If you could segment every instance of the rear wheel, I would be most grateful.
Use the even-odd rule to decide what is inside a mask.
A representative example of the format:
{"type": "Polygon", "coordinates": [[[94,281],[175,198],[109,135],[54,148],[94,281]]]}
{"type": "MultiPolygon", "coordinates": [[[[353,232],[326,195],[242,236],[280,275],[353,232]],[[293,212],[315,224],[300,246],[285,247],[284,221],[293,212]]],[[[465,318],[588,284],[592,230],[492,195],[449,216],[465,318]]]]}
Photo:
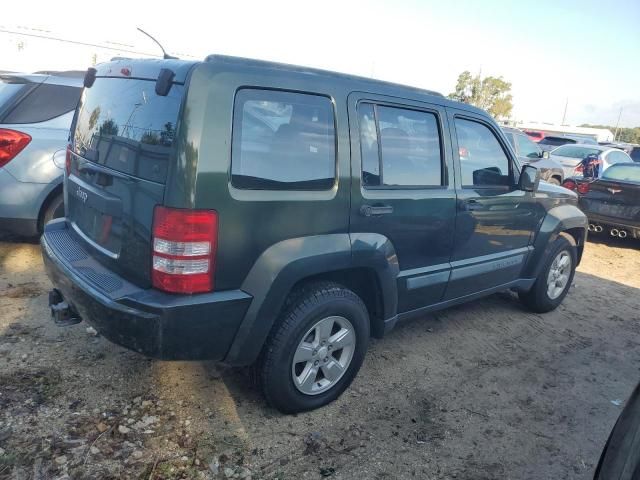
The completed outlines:
{"type": "Polygon", "coordinates": [[[45,225],[50,221],[56,218],[64,217],[64,208],[63,195],[62,193],[58,193],[48,201],[41,215],[41,222],[38,228],[41,234],[45,225]]]}
{"type": "Polygon", "coordinates": [[[539,313],[544,313],[555,309],[562,301],[566,295],[572,283],[577,262],[576,248],[565,238],[560,235],[554,242],[549,256],[543,268],[539,274],[531,290],[519,294],[521,301],[532,310],[539,313]]]}
{"type": "Polygon", "coordinates": [[[366,307],[357,295],[343,286],[333,283],[318,283],[309,286],[292,295],[274,331],[267,340],[260,367],[260,379],[266,399],[272,406],[285,413],[291,413],[318,408],[336,399],[350,384],[359,370],[365,355],[369,338],[369,320],[366,307]]]}

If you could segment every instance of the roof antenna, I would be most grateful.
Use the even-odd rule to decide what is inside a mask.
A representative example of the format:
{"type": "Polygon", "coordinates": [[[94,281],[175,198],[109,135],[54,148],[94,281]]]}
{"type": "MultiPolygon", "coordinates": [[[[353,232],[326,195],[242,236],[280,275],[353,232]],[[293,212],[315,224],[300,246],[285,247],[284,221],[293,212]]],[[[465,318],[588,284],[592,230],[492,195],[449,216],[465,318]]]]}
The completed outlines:
{"type": "Polygon", "coordinates": [[[138,30],[152,40],[159,46],[163,53],[163,59],[178,59],[178,57],[172,56],[168,54],[167,53],[161,44],[151,35],[142,29],[138,27],[137,26],[137,30],[138,30]]]}

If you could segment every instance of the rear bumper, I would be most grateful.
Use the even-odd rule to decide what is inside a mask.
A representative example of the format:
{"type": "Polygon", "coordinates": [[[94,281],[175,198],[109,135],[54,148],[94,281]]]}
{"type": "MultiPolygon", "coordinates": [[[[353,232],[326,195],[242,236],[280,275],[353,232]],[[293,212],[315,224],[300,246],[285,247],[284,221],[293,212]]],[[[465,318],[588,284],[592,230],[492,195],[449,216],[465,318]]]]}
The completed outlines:
{"type": "Polygon", "coordinates": [[[38,223],[37,219],[7,218],[0,218],[0,232],[8,232],[18,236],[29,237],[35,237],[38,233],[38,223]]]}
{"type": "Polygon", "coordinates": [[[46,271],[54,286],[76,312],[106,338],[117,344],[151,357],[168,360],[195,360],[200,359],[223,360],[230,347],[251,300],[249,295],[239,290],[185,296],[171,295],[152,289],[140,289],[96,263],[69,230],[63,218],[48,224],[41,239],[42,251],[46,271]]]}
{"type": "Polygon", "coordinates": [[[625,230],[630,238],[640,239],[640,224],[622,221],[617,218],[594,214],[588,212],[584,212],[587,214],[590,224],[598,225],[602,226],[605,231],[608,229],[615,228],[619,230],[625,230]]]}

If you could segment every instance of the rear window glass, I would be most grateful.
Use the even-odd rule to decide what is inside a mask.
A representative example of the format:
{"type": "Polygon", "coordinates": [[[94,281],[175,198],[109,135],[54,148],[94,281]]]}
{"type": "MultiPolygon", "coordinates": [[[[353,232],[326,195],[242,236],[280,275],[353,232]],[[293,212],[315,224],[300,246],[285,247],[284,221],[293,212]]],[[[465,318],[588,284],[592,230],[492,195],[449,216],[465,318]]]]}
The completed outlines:
{"type": "Polygon", "coordinates": [[[581,147],[572,145],[565,145],[553,150],[552,154],[565,157],[574,158],[584,159],[587,155],[594,154],[599,155],[602,150],[585,147],[581,147]]]}
{"type": "Polygon", "coordinates": [[[76,108],[81,92],[81,88],[77,87],[48,84],[41,84],[30,93],[16,104],[6,115],[3,119],[3,123],[16,124],[37,123],[49,120],[70,112],[76,108]]]}
{"type": "Polygon", "coordinates": [[[623,165],[616,165],[612,166],[605,170],[602,176],[603,179],[620,181],[624,181],[635,182],[640,183],[640,165],[634,165],[627,164],[623,165]]]}
{"type": "Polygon", "coordinates": [[[110,78],[98,78],[92,87],[85,90],[79,106],[74,134],[75,151],[86,159],[130,175],[161,183],[166,180],[167,170],[174,140],[179,113],[184,91],[183,85],[173,85],[167,96],[160,96],[155,93],[155,81],[149,80],[110,78]]]}
{"type": "Polygon", "coordinates": [[[539,141],[540,144],[544,144],[548,145],[557,146],[568,144],[573,144],[577,143],[576,140],[571,139],[567,138],[555,137],[546,137],[539,141]]]}
{"type": "Polygon", "coordinates": [[[244,89],[238,92],[235,99],[232,152],[232,183],[236,188],[274,190],[326,190],[333,186],[335,179],[335,126],[333,105],[329,97],[280,91],[244,89]]]}

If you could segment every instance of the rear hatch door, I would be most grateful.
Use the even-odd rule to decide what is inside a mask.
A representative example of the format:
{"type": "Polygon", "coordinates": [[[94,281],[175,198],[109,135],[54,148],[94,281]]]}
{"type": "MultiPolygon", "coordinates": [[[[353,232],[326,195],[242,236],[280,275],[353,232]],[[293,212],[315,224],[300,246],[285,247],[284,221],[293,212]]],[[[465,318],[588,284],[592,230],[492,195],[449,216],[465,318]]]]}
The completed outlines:
{"type": "Polygon", "coordinates": [[[96,259],[128,280],[143,287],[150,287],[151,233],[154,207],[163,201],[169,166],[176,156],[174,144],[185,87],[183,83],[175,83],[166,97],[155,93],[156,76],[145,71],[137,78],[135,65],[120,68],[117,64],[106,70],[104,66],[92,86],[84,90],[76,115],[72,132],[70,173],[66,179],[66,215],[73,230],[88,246],[96,259]]]}

